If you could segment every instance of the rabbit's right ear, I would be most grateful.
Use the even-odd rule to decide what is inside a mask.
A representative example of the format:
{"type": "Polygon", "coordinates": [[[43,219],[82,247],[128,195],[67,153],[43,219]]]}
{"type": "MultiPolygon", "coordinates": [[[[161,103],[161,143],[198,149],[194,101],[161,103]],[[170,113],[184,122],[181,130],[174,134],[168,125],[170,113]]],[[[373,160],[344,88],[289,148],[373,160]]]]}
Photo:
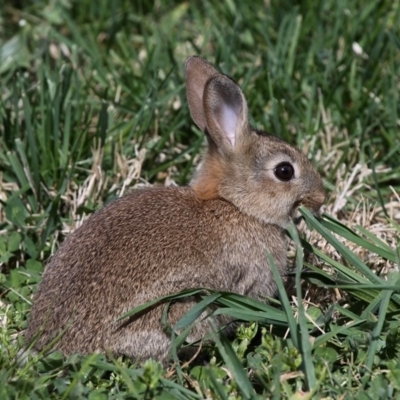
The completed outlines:
{"type": "Polygon", "coordinates": [[[198,57],[190,57],[186,63],[186,79],[187,97],[192,118],[198,127],[203,131],[207,131],[220,150],[223,152],[229,153],[235,146],[239,138],[245,134],[248,128],[248,113],[246,100],[239,86],[232,80],[228,77],[219,73],[213,66],[206,61],[198,57]]]}
{"type": "Polygon", "coordinates": [[[240,140],[246,136],[249,128],[247,102],[239,86],[231,79],[224,75],[218,75],[209,79],[206,84],[203,101],[208,131],[210,135],[221,151],[227,153],[231,152],[240,140]]]}

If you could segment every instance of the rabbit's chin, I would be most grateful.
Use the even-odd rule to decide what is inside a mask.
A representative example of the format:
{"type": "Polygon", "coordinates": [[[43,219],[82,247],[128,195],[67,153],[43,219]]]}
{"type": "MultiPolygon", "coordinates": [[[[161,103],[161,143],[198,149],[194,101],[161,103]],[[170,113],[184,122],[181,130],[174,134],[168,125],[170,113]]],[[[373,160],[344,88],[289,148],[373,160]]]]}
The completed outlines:
{"type": "Polygon", "coordinates": [[[302,218],[301,214],[298,211],[299,215],[290,215],[289,217],[278,219],[277,218],[265,219],[264,222],[266,222],[266,223],[278,226],[283,229],[287,229],[287,228],[291,223],[295,223],[296,225],[296,221],[302,218]]]}
{"type": "MultiPolygon", "coordinates": [[[[300,201],[293,206],[291,210],[286,213],[282,213],[276,212],[274,215],[264,216],[263,221],[265,223],[276,225],[286,230],[291,223],[297,225],[304,219],[299,209],[302,204],[300,201]]],[[[316,217],[321,217],[322,208],[315,209],[311,209],[307,207],[316,217]]]]}

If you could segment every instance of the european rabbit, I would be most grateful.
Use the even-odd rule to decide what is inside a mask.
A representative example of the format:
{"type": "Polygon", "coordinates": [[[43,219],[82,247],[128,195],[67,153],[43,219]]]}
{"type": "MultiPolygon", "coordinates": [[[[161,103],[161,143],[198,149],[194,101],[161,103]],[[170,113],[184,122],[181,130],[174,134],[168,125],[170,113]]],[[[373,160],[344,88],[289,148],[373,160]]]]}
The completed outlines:
{"type": "MultiPolygon", "coordinates": [[[[52,346],[66,354],[110,351],[116,355],[126,355],[137,361],[151,357],[166,362],[171,341],[160,325],[162,307],[156,307],[150,311],[127,321],[115,322],[121,315],[138,305],[159,297],[189,288],[200,287],[235,292],[259,299],[274,295],[276,287],[266,256],[266,251],[271,253],[280,272],[285,273],[287,244],[284,228],[291,219],[297,207],[302,204],[318,213],[325,197],[321,178],[305,156],[284,141],[251,128],[248,121],[247,103],[240,87],[200,57],[190,57],[186,63],[186,79],[187,97],[192,118],[208,138],[208,150],[189,187],[140,188],[112,202],[94,214],[66,239],[47,265],[32,308],[26,339],[30,341],[37,337],[34,347],[38,350],[44,349],[63,330],[63,336],[52,346]]],[[[187,301],[173,304],[169,317],[173,324],[195,303],[187,301]]],[[[190,339],[197,340],[210,331],[208,322],[201,322],[193,329],[190,339]]]]}

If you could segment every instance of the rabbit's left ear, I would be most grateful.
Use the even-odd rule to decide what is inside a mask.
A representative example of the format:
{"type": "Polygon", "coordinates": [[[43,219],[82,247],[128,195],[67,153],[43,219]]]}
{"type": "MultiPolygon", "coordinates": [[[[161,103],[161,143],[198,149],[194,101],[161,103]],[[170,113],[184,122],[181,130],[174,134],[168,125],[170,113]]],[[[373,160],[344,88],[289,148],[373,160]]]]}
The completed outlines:
{"type": "Polygon", "coordinates": [[[206,82],[213,76],[220,73],[209,63],[201,58],[196,56],[192,56],[187,59],[186,64],[186,86],[187,98],[191,115],[194,122],[202,131],[205,131],[207,122],[206,121],[203,104],[203,98],[206,82]]]}

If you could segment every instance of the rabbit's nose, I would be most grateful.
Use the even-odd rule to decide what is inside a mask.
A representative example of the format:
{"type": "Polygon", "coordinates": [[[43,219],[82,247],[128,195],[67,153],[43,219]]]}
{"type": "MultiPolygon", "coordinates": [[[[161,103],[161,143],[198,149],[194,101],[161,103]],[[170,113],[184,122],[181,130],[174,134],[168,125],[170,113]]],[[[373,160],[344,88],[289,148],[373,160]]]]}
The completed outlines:
{"type": "Polygon", "coordinates": [[[315,193],[314,201],[318,207],[319,208],[324,204],[326,197],[326,195],[324,189],[321,189],[315,193]]]}

